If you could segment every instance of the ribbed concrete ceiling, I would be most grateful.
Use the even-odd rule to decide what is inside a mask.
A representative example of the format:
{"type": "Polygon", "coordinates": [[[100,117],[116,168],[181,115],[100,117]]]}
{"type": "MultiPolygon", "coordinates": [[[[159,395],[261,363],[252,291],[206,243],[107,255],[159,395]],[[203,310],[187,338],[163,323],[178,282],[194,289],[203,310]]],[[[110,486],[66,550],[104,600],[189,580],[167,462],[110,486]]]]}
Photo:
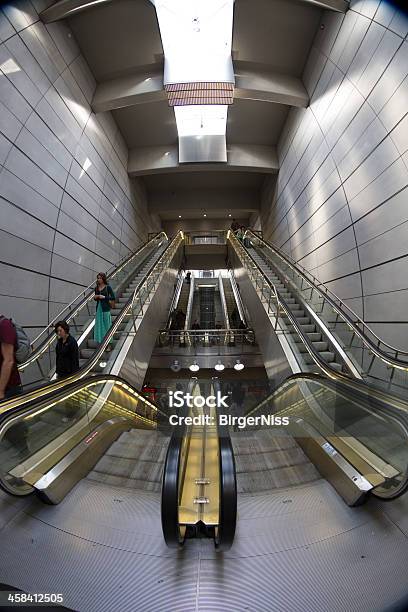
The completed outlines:
{"type": "MultiPolygon", "coordinates": [[[[300,79],[320,18],[322,9],[308,0],[236,0],[234,13],[233,56],[236,75],[247,75],[240,85],[239,97],[230,108],[227,127],[227,145],[262,145],[260,156],[266,160],[274,157],[266,149],[277,145],[291,104],[307,106],[307,97],[300,79]],[[250,75],[255,74],[262,77],[256,81],[250,75]],[[275,98],[287,103],[275,103],[275,98]]],[[[142,73],[141,83],[150,81],[148,74],[160,74],[163,51],[154,7],[149,0],[115,0],[94,6],[69,18],[69,24],[98,83],[99,90],[112,82],[119,93],[116,99],[109,102],[114,117],[131,151],[136,151],[133,159],[144,158],[143,147],[149,147],[150,155],[156,146],[161,156],[165,147],[177,144],[177,132],[173,112],[162,95],[160,83],[149,99],[136,96],[128,102],[126,76],[133,82],[133,75],[142,73]]],[[[177,192],[217,188],[220,175],[231,174],[224,184],[237,189],[243,185],[259,206],[259,189],[264,176],[258,172],[269,162],[258,163],[251,171],[246,156],[240,169],[240,162],[229,168],[220,165],[213,171],[191,172],[192,168],[177,167],[177,179],[164,167],[153,168],[154,175],[144,178],[149,194],[171,188],[172,181],[177,183],[177,192]]],[[[178,217],[177,198],[173,198],[175,209],[163,211],[167,219],[178,217]]],[[[224,212],[217,209],[217,215],[227,214],[227,206],[224,212]]],[[[146,174],[142,167],[138,175],[146,174]]],[[[271,172],[276,172],[276,167],[271,167],[271,172]]]]}

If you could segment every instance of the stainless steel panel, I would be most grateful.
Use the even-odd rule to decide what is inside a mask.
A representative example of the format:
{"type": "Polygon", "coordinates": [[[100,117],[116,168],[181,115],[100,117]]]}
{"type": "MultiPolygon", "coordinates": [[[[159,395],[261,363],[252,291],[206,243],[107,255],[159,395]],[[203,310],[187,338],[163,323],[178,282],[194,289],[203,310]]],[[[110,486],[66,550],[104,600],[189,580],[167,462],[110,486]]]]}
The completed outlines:
{"type": "Polygon", "coordinates": [[[225,135],[212,135],[210,136],[185,136],[179,137],[179,163],[212,162],[227,163],[227,152],[225,135]]]}

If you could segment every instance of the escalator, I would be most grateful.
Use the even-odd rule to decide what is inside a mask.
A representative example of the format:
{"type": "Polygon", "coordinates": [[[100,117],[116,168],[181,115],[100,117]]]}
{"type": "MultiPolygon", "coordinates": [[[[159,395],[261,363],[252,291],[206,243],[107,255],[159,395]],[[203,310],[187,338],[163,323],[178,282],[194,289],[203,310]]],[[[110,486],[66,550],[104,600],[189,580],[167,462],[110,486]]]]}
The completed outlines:
{"type": "MultiPolygon", "coordinates": [[[[235,533],[237,496],[236,491],[235,463],[228,428],[218,426],[217,408],[204,406],[187,409],[181,415],[191,420],[175,426],[168,448],[163,476],[162,499],[161,510],[163,535],[167,545],[174,548],[182,546],[187,539],[194,537],[208,537],[214,540],[216,551],[226,551],[231,547],[235,533]]],[[[211,385],[193,379],[190,385],[189,392],[193,398],[209,395],[208,391],[216,392],[219,388],[219,383],[215,379],[211,385]]]]}
{"type": "Polygon", "coordinates": [[[231,281],[229,277],[222,277],[223,290],[225,298],[226,308],[230,327],[235,328],[239,328],[239,315],[232,288],[231,281]]]}
{"type": "MultiPolygon", "coordinates": [[[[34,389],[48,382],[55,372],[55,345],[56,337],[54,331],[54,326],[57,321],[66,320],[69,324],[71,333],[77,340],[80,351],[80,367],[84,366],[99,347],[93,339],[94,317],[95,319],[94,283],[87,288],[59,313],[50,323],[32,342],[32,351],[27,361],[19,365],[19,369],[25,390],[34,389]]],[[[107,274],[108,280],[116,296],[115,307],[111,311],[113,323],[141,284],[143,280],[160,257],[168,243],[167,236],[162,232],[140,248],[120,262],[107,274]]],[[[107,353],[102,353],[100,361],[106,362],[108,357],[107,353]]],[[[93,367],[93,371],[101,371],[98,361],[93,367]]]]}
{"type": "Polygon", "coordinates": [[[291,376],[268,397],[245,415],[246,421],[254,424],[241,430],[236,427],[231,437],[237,464],[238,491],[253,493],[301,485],[312,482],[322,476],[327,479],[350,507],[364,502],[371,496],[388,500],[396,499],[408,489],[408,404],[382,392],[340,379],[334,381],[320,375],[306,373],[291,376]],[[288,419],[288,425],[280,428],[279,423],[284,418],[288,419]],[[278,424],[271,427],[271,421],[278,424]]]}
{"type": "MultiPolygon", "coordinates": [[[[408,404],[374,388],[363,393],[359,381],[332,380],[317,374],[307,373],[292,376],[246,415],[226,409],[226,417],[247,417],[246,428],[239,423],[186,425],[169,430],[166,415],[119,377],[99,375],[69,383],[65,388],[4,410],[0,415],[0,513],[2,532],[0,559],[3,582],[27,591],[64,593],[64,605],[74,610],[111,610],[132,601],[132,609],[170,609],[163,601],[181,601],[179,609],[187,609],[199,587],[213,590],[206,609],[232,609],[269,610],[276,588],[268,582],[276,573],[283,582],[290,566],[298,594],[309,593],[310,580],[319,575],[316,589],[329,589],[337,599],[335,567],[343,573],[353,560],[351,571],[357,573],[352,593],[334,609],[378,609],[354,601],[356,591],[379,596],[387,585],[396,585],[392,595],[382,596],[389,603],[403,596],[406,549],[406,538],[396,525],[404,506],[399,503],[408,483],[408,404]],[[284,427],[255,421],[261,417],[288,417],[291,423],[284,427]],[[366,586],[366,580],[387,563],[388,575],[366,586]],[[371,500],[362,508],[347,508],[329,485],[333,486],[350,507],[371,500]],[[121,583],[125,571],[131,579],[121,583]]],[[[217,380],[189,387],[195,397],[217,391],[217,380]]],[[[190,413],[222,417],[211,410],[191,409],[190,413]]]]}
{"type": "MultiPolygon", "coordinates": [[[[92,373],[117,374],[134,337],[138,330],[169,265],[176,256],[183,241],[183,236],[181,232],[169,243],[163,233],[148,243],[147,255],[144,247],[136,254],[128,259],[115,273],[115,287],[123,287],[122,294],[116,289],[121,297],[118,298],[117,307],[112,312],[114,320],[112,326],[100,345],[94,346],[93,341],[88,339],[92,331],[94,320],[90,306],[93,301],[93,291],[90,287],[84,297],[67,307],[65,315],[74,331],[76,328],[80,334],[78,340],[82,357],[80,370],[66,379],[54,381],[52,375],[52,362],[54,351],[55,333],[53,333],[53,322],[44,332],[44,338],[34,350],[27,362],[19,366],[21,371],[29,370],[28,374],[32,376],[34,370],[41,372],[41,377],[28,385],[23,397],[28,401],[34,398],[61,388],[69,382],[78,380],[92,373]],[[81,348],[85,340],[90,343],[86,349],[81,348]],[[51,369],[51,382],[46,374],[51,369]],[[112,350],[107,354],[109,344],[112,350]]],[[[5,401],[0,404],[0,410],[20,403],[20,397],[5,401]]]]}
{"type": "MultiPolygon", "coordinates": [[[[133,469],[137,471],[136,463],[143,452],[152,455],[152,461],[156,460],[154,440],[158,425],[166,416],[160,409],[134,389],[123,379],[113,376],[96,375],[83,380],[79,379],[51,392],[28,401],[21,398],[18,406],[2,412],[0,416],[0,483],[3,489],[14,495],[24,496],[36,493],[45,501],[52,504],[59,503],[74,486],[86,476],[91,480],[108,480],[115,476],[122,478],[121,484],[125,486],[123,478],[134,478],[123,464],[133,460],[133,469]],[[138,442],[129,457],[128,437],[138,442]],[[111,473],[108,468],[112,457],[119,473],[111,473]]],[[[141,469],[138,480],[145,482],[147,474],[141,469]]],[[[166,447],[167,437],[163,435],[162,446],[166,447]]],[[[157,441],[162,435],[156,435],[156,448],[157,441]]]]}
{"type": "Polygon", "coordinates": [[[278,337],[293,372],[321,372],[335,379],[337,373],[346,378],[354,378],[404,398],[408,384],[408,353],[391,346],[381,340],[353,310],[327,287],[274,245],[268,243],[248,229],[243,240],[239,241],[230,231],[228,238],[231,249],[245,269],[278,337]]]}

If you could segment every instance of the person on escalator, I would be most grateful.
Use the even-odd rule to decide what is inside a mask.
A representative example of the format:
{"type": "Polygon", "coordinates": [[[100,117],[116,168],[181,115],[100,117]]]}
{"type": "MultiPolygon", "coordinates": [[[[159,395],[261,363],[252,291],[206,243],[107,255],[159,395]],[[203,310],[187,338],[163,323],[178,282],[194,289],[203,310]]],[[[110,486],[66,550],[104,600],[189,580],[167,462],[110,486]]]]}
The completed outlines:
{"type": "Polygon", "coordinates": [[[186,274],[185,278],[187,286],[188,285],[190,285],[191,281],[191,273],[189,270],[186,274]]]}
{"type": "Polygon", "coordinates": [[[231,224],[230,229],[235,233],[240,227],[239,223],[235,220],[237,219],[233,219],[231,224]]]}
{"type": "Polygon", "coordinates": [[[59,321],[55,326],[55,331],[58,337],[58,340],[56,346],[56,371],[57,379],[65,378],[79,370],[79,350],[77,342],[75,338],[71,336],[69,332],[70,328],[66,321],[59,321]]]}
{"type": "MultiPolygon", "coordinates": [[[[103,273],[98,273],[96,283],[94,300],[97,301],[94,334],[94,340],[100,344],[111,327],[112,325],[111,308],[114,308],[115,297],[114,293],[110,285],[108,284],[106,275],[103,273]]],[[[106,350],[111,351],[111,346],[108,346],[106,350]]]]}
{"type": "Polygon", "coordinates": [[[9,398],[22,392],[21,380],[17,366],[16,354],[17,344],[17,334],[16,329],[11,320],[0,314],[0,401],[6,398],[9,398]]]}

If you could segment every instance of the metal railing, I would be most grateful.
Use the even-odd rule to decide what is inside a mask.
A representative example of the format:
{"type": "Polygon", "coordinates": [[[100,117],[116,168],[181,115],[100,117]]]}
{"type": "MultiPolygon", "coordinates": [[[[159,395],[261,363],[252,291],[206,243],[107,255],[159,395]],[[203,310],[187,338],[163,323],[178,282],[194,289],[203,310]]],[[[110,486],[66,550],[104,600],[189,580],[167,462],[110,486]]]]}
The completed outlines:
{"type": "Polygon", "coordinates": [[[187,245],[212,244],[225,245],[226,243],[227,230],[191,230],[185,232],[186,244],[187,245]]]}
{"type": "Polygon", "coordinates": [[[160,330],[158,335],[156,347],[179,347],[183,349],[191,349],[217,347],[241,347],[244,353],[244,347],[253,346],[255,343],[255,335],[253,330],[249,329],[202,329],[198,330],[194,329],[180,330],[160,330]]]}

